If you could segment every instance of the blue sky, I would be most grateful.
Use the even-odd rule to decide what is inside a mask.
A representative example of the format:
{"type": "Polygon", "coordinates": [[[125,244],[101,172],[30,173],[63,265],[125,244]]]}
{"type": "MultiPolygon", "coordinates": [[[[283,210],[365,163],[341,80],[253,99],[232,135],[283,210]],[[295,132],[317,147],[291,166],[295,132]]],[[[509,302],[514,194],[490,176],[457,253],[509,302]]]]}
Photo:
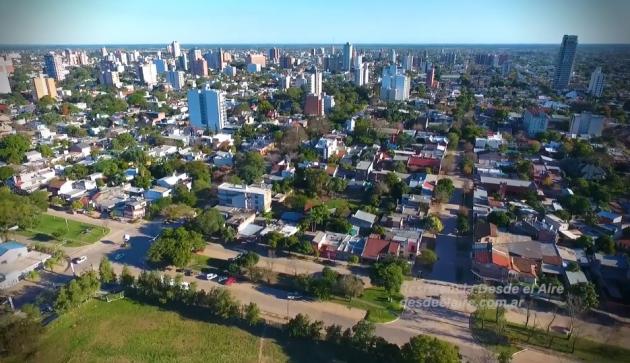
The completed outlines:
{"type": "Polygon", "coordinates": [[[448,0],[440,1],[418,0],[276,0],[168,0],[0,0],[0,44],[101,44],[166,43],[176,39],[183,43],[341,43],[347,41],[355,43],[559,43],[563,34],[578,34],[581,43],[630,43],[630,0],[448,0]]]}

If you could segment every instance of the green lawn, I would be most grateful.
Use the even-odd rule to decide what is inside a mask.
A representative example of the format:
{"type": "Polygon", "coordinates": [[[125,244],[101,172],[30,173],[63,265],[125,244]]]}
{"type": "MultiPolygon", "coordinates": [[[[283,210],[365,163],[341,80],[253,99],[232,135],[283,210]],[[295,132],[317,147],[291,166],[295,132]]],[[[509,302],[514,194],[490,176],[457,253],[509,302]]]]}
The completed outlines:
{"type": "Polygon", "coordinates": [[[78,222],[73,220],[54,216],[47,214],[41,214],[36,223],[32,228],[16,232],[37,241],[44,242],[57,240],[58,241],[66,241],[66,246],[74,247],[93,243],[99,240],[111,231],[107,228],[85,223],[78,222]]]}
{"type": "Polygon", "coordinates": [[[529,345],[557,351],[586,362],[630,362],[630,350],[617,346],[605,344],[582,338],[570,339],[565,335],[552,331],[547,335],[546,331],[542,329],[531,330],[520,324],[508,322],[505,326],[502,334],[496,334],[495,309],[488,309],[485,315],[486,319],[482,330],[480,318],[476,318],[473,324],[473,335],[485,345],[495,351],[505,350],[516,351],[519,345],[525,347],[529,345]]]}
{"type": "MultiPolygon", "coordinates": [[[[182,317],[177,313],[163,310],[154,306],[141,304],[127,298],[109,303],[102,301],[92,301],[64,315],[47,327],[36,353],[27,361],[52,363],[59,362],[259,362],[260,337],[240,328],[182,317]]],[[[292,342],[288,343],[270,336],[274,332],[265,329],[261,361],[270,363],[281,362],[312,362],[331,361],[331,352],[313,343],[292,342]]],[[[22,359],[9,359],[8,361],[22,362],[22,359]]],[[[262,328],[256,328],[258,334],[262,328]]]]}
{"type": "Polygon", "coordinates": [[[340,297],[334,296],[332,301],[338,303],[351,307],[363,309],[368,311],[368,320],[377,323],[383,323],[392,321],[396,319],[403,309],[400,303],[402,296],[395,297],[390,301],[388,301],[387,295],[384,289],[379,287],[374,287],[365,289],[363,295],[350,301],[347,299],[340,297]]]}

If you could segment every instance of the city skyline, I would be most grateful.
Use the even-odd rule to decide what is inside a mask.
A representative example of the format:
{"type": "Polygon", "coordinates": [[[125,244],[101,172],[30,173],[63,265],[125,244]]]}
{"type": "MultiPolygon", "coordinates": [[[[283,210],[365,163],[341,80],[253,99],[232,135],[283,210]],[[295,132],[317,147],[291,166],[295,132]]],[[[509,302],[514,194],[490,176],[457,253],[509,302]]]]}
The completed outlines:
{"type": "Polygon", "coordinates": [[[438,2],[423,2],[419,4],[405,0],[396,0],[387,4],[392,16],[383,19],[383,3],[375,1],[349,1],[341,3],[322,1],[315,6],[284,1],[277,2],[272,5],[245,0],[227,4],[204,3],[193,1],[175,6],[143,0],[126,3],[119,1],[92,4],[73,0],[57,3],[41,0],[28,0],[4,5],[4,15],[0,15],[0,45],[27,45],[162,44],[176,39],[183,44],[341,44],[347,41],[354,44],[556,44],[564,34],[577,34],[583,44],[630,44],[630,25],[623,18],[630,10],[630,2],[611,0],[595,3],[586,0],[574,1],[563,0],[546,3],[542,0],[509,2],[489,1],[471,3],[458,0],[453,0],[446,4],[438,2]],[[311,26],[304,26],[304,19],[313,19],[311,26]],[[390,26],[388,19],[395,19],[396,26],[390,26]],[[240,26],[243,31],[235,31],[235,26],[240,26]]]}

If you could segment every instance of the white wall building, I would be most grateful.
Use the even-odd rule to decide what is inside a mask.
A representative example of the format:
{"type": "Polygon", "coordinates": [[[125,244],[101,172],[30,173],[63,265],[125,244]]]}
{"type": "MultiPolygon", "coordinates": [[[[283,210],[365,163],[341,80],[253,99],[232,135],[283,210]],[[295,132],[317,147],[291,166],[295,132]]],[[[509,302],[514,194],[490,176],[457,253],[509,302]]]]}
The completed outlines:
{"type": "Polygon", "coordinates": [[[401,101],[409,99],[410,87],[410,80],[395,64],[383,69],[380,97],[382,100],[389,101],[401,101]]]}
{"type": "Polygon", "coordinates": [[[602,71],[601,67],[597,67],[593,72],[591,76],[588,88],[588,93],[596,97],[601,97],[603,91],[605,79],[605,75],[602,71]]]}
{"type": "Polygon", "coordinates": [[[203,90],[192,89],[188,93],[188,98],[189,116],[191,125],[198,128],[206,128],[216,133],[223,129],[227,118],[226,113],[225,101],[223,92],[218,90],[212,89],[206,84],[203,90]]]}
{"type": "Polygon", "coordinates": [[[569,130],[569,133],[579,136],[587,135],[591,137],[598,137],[602,135],[603,126],[605,117],[601,115],[594,115],[589,112],[583,112],[580,114],[574,114],[572,118],[569,130]]]}
{"type": "Polygon", "coordinates": [[[182,71],[168,71],[166,75],[167,81],[173,88],[175,90],[181,90],[183,87],[185,83],[185,76],[184,78],[185,73],[182,71]]]}
{"type": "Polygon", "coordinates": [[[156,85],[158,81],[158,77],[156,65],[153,63],[146,63],[138,66],[138,76],[141,82],[142,82],[149,86],[156,85]]]}
{"type": "Polygon", "coordinates": [[[222,183],[218,188],[218,193],[219,205],[252,210],[259,212],[265,212],[271,210],[271,190],[269,189],[253,186],[230,184],[232,183],[222,183]]]}

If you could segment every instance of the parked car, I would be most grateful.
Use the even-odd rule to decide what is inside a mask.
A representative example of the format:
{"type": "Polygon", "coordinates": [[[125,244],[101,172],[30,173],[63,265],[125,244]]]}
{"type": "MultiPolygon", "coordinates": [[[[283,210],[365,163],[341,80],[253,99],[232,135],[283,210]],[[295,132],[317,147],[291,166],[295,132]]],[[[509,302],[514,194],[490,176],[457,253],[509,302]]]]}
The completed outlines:
{"type": "Polygon", "coordinates": [[[287,299],[290,300],[299,300],[301,297],[297,292],[287,293],[287,299]]]}
{"type": "Polygon", "coordinates": [[[208,280],[212,280],[218,277],[218,275],[214,273],[209,273],[206,275],[206,279],[208,280]]]}
{"type": "Polygon", "coordinates": [[[236,278],[234,277],[228,277],[228,278],[224,280],[223,284],[226,285],[230,285],[236,282],[236,278]]]}
{"type": "Polygon", "coordinates": [[[224,283],[228,278],[227,276],[220,276],[217,278],[217,282],[220,283],[224,283]]]}
{"type": "Polygon", "coordinates": [[[87,261],[87,256],[82,256],[75,258],[71,261],[75,264],[80,264],[86,261],[87,261]]]}
{"type": "Polygon", "coordinates": [[[192,276],[193,272],[191,269],[185,269],[184,272],[185,276],[192,276]]]}

